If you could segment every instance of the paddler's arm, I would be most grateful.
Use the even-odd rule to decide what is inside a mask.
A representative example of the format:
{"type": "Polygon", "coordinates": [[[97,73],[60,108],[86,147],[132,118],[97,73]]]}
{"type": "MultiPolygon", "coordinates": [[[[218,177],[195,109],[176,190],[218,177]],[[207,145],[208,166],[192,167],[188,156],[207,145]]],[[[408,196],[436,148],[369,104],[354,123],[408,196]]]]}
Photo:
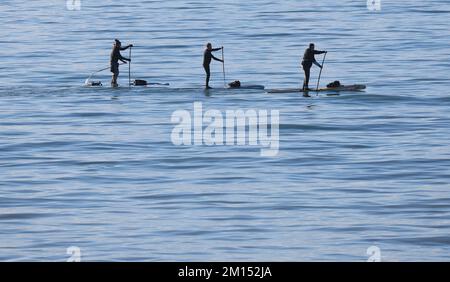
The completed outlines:
{"type": "MultiPolygon", "coordinates": [[[[323,54],[328,52],[326,51],[320,51],[314,50],[314,54],[323,54]]],[[[324,67],[321,65],[314,59],[313,64],[314,64],[320,68],[324,67]]]]}
{"type": "Polygon", "coordinates": [[[125,47],[121,47],[120,50],[122,51],[127,49],[131,47],[134,47],[133,44],[129,44],[129,45],[125,47]]]}
{"type": "Polygon", "coordinates": [[[223,49],[223,47],[219,47],[221,48],[215,48],[210,51],[215,51],[213,52],[218,51],[219,51],[223,49]]]}
{"type": "Polygon", "coordinates": [[[211,54],[211,56],[214,60],[218,61],[223,62],[223,60],[218,58],[217,58],[211,54]]]}
{"type": "Polygon", "coordinates": [[[130,59],[126,58],[119,54],[119,60],[124,63],[126,64],[127,62],[126,61],[130,62],[131,60],[130,59]]]}

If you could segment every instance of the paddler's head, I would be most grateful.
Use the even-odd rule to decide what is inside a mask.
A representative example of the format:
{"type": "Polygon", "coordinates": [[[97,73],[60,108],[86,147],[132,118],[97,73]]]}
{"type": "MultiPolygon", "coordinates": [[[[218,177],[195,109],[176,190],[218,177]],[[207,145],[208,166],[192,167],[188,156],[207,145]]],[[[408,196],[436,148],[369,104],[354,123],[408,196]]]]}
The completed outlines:
{"type": "Polygon", "coordinates": [[[209,50],[212,50],[212,44],[211,43],[207,43],[206,47],[208,51],[209,50]]]}
{"type": "Polygon", "coordinates": [[[115,43],[114,46],[117,47],[121,47],[121,42],[117,39],[115,39],[115,43]]]}
{"type": "Polygon", "coordinates": [[[314,43],[310,43],[309,48],[309,49],[314,50],[315,48],[315,47],[314,43]]]}

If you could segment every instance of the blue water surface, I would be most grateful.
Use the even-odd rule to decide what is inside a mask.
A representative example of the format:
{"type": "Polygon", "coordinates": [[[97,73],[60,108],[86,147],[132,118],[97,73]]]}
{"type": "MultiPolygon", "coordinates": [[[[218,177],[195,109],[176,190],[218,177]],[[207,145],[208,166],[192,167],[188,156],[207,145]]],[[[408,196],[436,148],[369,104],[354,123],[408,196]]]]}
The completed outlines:
{"type": "MultiPolygon", "coordinates": [[[[81,10],[68,9],[65,1],[5,1],[0,2],[0,41],[2,60],[0,67],[0,261],[64,261],[68,259],[67,247],[78,246],[85,261],[367,261],[367,248],[378,246],[383,261],[450,261],[450,76],[450,1],[404,1],[382,0],[382,11],[369,11],[364,0],[277,1],[265,0],[235,1],[147,1],[143,0],[105,1],[81,0],[81,10]],[[276,157],[263,157],[256,146],[175,146],[171,139],[173,112],[180,110],[192,111],[194,101],[202,102],[205,110],[249,109],[280,110],[280,151],[276,157]],[[206,94],[203,90],[202,52],[206,42],[225,47],[227,81],[240,79],[243,83],[264,85],[268,88],[297,87],[302,83],[300,59],[309,42],[328,51],[321,86],[338,79],[345,84],[359,83],[368,85],[366,91],[330,96],[323,94],[306,99],[297,93],[272,95],[260,90],[213,90],[206,94]],[[128,66],[121,66],[120,89],[83,87],[84,80],[93,72],[107,66],[114,37],[136,46],[132,51],[132,77],[170,83],[170,87],[128,88],[128,66]]],[[[223,88],[222,65],[215,61],[212,66],[212,86],[223,88]]],[[[107,85],[111,75],[105,70],[94,77],[107,85]]],[[[312,80],[314,85],[319,71],[314,67],[312,80]]]]}

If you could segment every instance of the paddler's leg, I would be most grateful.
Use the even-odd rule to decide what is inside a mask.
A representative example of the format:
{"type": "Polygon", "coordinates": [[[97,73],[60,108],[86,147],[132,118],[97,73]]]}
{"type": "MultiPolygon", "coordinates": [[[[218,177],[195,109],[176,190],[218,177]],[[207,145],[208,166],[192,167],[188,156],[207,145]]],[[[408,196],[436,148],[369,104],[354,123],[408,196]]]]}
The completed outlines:
{"type": "Polygon", "coordinates": [[[111,85],[113,87],[118,87],[117,81],[119,74],[119,72],[115,72],[117,73],[114,73],[112,78],[111,85]]]}
{"type": "Polygon", "coordinates": [[[310,73],[311,66],[307,65],[304,65],[303,68],[305,75],[304,81],[303,88],[304,91],[309,89],[309,85],[310,73]]]}
{"type": "Polygon", "coordinates": [[[210,86],[209,88],[210,74],[210,66],[206,65],[204,67],[206,74],[206,84],[205,88],[208,89],[212,88],[210,86]]]}
{"type": "Polygon", "coordinates": [[[111,84],[112,87],[116,87],[118,86],[117,81],[119,74],[119,70],[118,65],[112,65],[111,68],[111,72],[113,73],[112,77],[111,84]]]}

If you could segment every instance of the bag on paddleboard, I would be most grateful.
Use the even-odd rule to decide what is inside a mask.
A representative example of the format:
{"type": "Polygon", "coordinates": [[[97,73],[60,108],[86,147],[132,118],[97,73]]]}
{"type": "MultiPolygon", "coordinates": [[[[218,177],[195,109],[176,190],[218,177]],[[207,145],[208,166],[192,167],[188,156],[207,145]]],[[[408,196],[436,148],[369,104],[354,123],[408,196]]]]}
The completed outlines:
{"type": "Polygon", "coordinates": [[[230,88],[240,88],[241,86],[241,82],[237,80],[237,81],[232,82],[228,84],[230,88]]]}
{"type": "Polygon", "coordinates": [[[145,86],[147,85],[147,81],[138,79],[136,79],[135,81],[134,79],[133,85],[136,86],[145,86]]]}
{"type": "Polygon", "coordinates": [[[88,86],[93,86],[91,87],[96,86],[102,86],[102,85],[101,81],[90,81],[86,82],[87,87],[88,86]]]}
{"type": "Polygon", "coordinates": [[[336,88],[341,86],[341,85],[340,81],[335,81],[333,82],[328,84],[327,87],[328,88],[336,88]]]}

